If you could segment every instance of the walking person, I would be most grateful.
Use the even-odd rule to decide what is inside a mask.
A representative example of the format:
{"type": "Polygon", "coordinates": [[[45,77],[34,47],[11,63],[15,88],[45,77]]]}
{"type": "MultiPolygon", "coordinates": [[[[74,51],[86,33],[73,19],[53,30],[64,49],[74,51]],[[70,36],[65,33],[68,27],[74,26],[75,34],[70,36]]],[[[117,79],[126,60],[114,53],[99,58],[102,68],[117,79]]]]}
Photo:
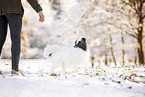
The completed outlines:
{"type": "MultiPolygon", "coordinates": [[[[10,29],[10,34],[12,43],[11,47],[12,63],[12,69],[11,73],[14,74],[18,75],[20,74],[19,67],[19,62],[21,46],[21,33],[22,23],[22,19],[24,11],[21,3],[21,0],[0,0],[0,55],[1,57],[2,48],[6,39],[8,24],[10,29]]],[[[32,7],[39,15],[39,21],[42,22],[44,21],[44,15],[43,15],[41,6],[39,5],[37,0],[27,0],[32,7]]]]}

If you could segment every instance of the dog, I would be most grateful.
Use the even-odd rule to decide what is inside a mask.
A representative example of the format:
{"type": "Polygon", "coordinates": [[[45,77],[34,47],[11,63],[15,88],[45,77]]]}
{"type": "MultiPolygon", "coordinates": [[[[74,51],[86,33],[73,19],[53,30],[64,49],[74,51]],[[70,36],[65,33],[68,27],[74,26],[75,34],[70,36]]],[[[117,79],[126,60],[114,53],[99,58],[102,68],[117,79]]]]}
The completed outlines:
{"type": "Polygon", "coordinates": [[[77,42],[79,43],[76,42],[74,46],[69,47],[67,46],[60,46],[56,44],[49,45],[48,44],[44,50],[44,57],[48,58],[52,58],[51,59],[53,63],[52,69],[51,73],[53,73],[55,69],[59,67],[60,65],[65,73],[66,72],[66,68],[69,67],[76,71],[77,71],[77,69],[78,65],[85,64],[88,62],[90,56],[90,52],[88,48],[87,49],[87,45],[86,38],[82,38],[81,41],[77,42]]]}

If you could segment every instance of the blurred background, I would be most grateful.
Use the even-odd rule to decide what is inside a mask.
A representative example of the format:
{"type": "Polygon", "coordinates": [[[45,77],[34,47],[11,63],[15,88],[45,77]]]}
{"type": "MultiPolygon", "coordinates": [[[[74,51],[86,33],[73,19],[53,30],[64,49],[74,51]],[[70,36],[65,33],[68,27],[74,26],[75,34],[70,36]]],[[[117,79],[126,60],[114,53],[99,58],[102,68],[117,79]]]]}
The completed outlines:
{"type": "MultiPolygon", "coordinates": [[[[43,51],[47,44],[52,44],[54,43],[62,45],[69,45],[73,46],[76,40],[80,40],[81,37],[86,37],[91,54],[90,61],[93,67],[96,64],[101,65],[99,64],[103,63],[107,65],[111,63],[115,64],[115,65],[119,64],[124,65],[130,63],[140,64],[144,64],[144,47],[145,49],[144,42],[144,36],[145,9],[144,3],[141,2],[144,0],[38,0],[43,9],[43,12],[45,16],[45,20],[44,23],[40,23],[38,14],[34,11],[27,1],[28,0],[21,0],[24,8],[23,25],[21,36],[21,58],[26,59],[43,59],[43,51]]],[[[7,38],[4,46],[2,54],[2,58],[11,58],[11,43],[10,36],[8,33],[7,38]]]]}

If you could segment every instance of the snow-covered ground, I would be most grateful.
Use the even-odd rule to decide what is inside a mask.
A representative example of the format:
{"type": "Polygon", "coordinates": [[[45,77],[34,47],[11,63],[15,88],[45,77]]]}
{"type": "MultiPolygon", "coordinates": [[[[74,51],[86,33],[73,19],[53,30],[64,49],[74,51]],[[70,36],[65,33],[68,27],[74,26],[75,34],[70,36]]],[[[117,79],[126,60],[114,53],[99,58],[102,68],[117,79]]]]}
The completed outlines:
{"type": "Polygon", "coordinates": [[[11,69],[11,61],[9,60],[0,60],[0,70],[2,70],[3,74],[4,75],[0,75],[0,97],[145,97],[145,67],[141,66],[134,66],[114,67],[108,67],[101,65],[102,66],[96,68],[92,68],[85,70],[85,68],[81,66],[79,67],[78,74],[74,73],[69,73],[65,75],[58,68],[57,72],[58,76],[50,76],[50,72],[52,64],[49,60],[43,59],[21,59],[20,64],[20,68],[23,72],[25,76],[12,76],[10,75],[11,69]]]}

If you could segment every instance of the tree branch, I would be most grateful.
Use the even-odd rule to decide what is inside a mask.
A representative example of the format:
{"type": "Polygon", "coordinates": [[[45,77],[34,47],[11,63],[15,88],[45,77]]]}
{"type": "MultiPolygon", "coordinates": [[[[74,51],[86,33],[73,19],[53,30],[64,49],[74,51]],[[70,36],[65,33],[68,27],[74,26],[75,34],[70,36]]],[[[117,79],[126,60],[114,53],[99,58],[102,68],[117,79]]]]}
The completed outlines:
{"type": "MultiPolygon", "coordinates": [[[[135,30],[137,29],[131,22],[131,15],[129,10],[129,24],[134,28],[131,28],[137,36],[138,36],[138,35],[135,30]]],[[[127,24],[126,26],[128,26],[127,24]]]]}
{"type": "MultiPolygon", "coordinates": [[[[132,34],[127,32],[128,31],[124,31],[125,33],[137,39],[139,38],[137,36],[139,35],[136,33],[132,34]],[[135,34],[135,35],[134,36],[134,34],[135,34]]],[[[114,26],[117,28],[121,29],[123,28],[116,25],[112,24],[114,26]]],[[[132,28],[133,30],[135,29],[133,28],[132,28]]],[[[126,26],[127,26],[127,25],[126,24],[126,26]]]]}
{"type": "Polygon", "coordinates": [[[118,12],[125,8],[127,5],[126,3],[125,5],[120,8],[121,9],[116,10],[116,12],[118,12]]]}
{"type": "Polygon", "coordinates": [[[125,32],[125,33],[137,39],[139,38],[133,34],[129,33],[126,31],[125,32]]]}
{"type": "Polygon", "coordinates": [[[127,1],[122,0],[122,2],[128,5],[133,9],[135,10],[138,15],[139,13],[135,7],[136,6],[130,5],[132,4],[125,2],[127,1]]]}
{"type": "Polygon", "coordinates": [[[139,35],[136,33],[138,32],[134,31],[138,29],[134,27],[132,28],[131,28],[126,24],[124,24],[126,27],[132,29],[134,34],[137,36],[139,35]]]}

